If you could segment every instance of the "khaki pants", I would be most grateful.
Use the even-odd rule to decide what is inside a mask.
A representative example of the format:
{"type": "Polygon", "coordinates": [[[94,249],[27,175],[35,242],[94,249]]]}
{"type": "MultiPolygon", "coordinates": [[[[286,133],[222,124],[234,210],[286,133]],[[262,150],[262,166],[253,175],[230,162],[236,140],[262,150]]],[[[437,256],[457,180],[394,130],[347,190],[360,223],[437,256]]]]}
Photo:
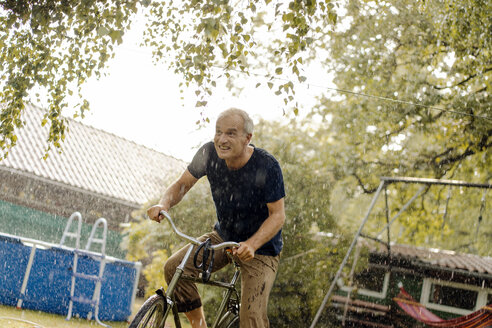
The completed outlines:
{"type": "MultiPolygon", "coordinates": [[[[267,308],[269,295],[275,279],[279,261],[279,256],[256,255],[254,259],[244,262],[238,260],[241,270],[241,295],[240,328],[264,328],[269,327],[269,323],[267,315],[267,308]]],[[[187,312],[200,307],[202,305],[196,285],[190,281],[180,280],[177,285],[174,294],[179,312],[187,312]]],[[[171,280],[177,267],[181,262],[189,246],[187,245],[181,249],[170,257],[164,266],[165,278],[168,284],[171,280]]],[[[214,251],[214,262],[212,270],[214,272],[222,268],[230,262],[225,250],[214,251]]],[[[202,269],[196,269],[193,264],[193,256],[196,246],[185,266],[184,273],[188,275],[198,276],[202,269]]],[[[216,231],[200,236],[199,240],[204,241],[209,237],[214,245],[223,242],[223,241],[216,231]]]]}

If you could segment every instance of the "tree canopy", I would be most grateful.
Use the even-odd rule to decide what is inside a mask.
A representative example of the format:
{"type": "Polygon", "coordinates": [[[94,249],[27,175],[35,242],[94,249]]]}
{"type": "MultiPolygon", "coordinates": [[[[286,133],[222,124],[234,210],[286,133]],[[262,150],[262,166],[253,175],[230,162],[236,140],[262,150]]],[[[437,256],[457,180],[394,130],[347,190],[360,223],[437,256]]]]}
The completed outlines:
{"type": "MultiPolygon", "coordinates": [[[[316,155],[333,174],[337,182],[332,193],[332,213],[340,221],[357,227],[363,214],[359,208],[368,206],[381,176],[405,176],[462,180],[481,183],[491,182],[492,152],[491,70],[492,66],[491,17],[487,13],[491,8],[491,2],[473,1],[364,1],[350,0],[339,17],[342,25],[319,41],[330,51],[324,66],[333,72],[337,92],[327,90],[304,123],[309,126],[314,120],[321,121],[313,136],[322,145],[316,155]]],[[[397,242],[459,250],[458,240],[448,237],[460,231],[462,237],[468,241],[478,238],[482,241],[479,254],[490,255],[490,229],[482,224],[479,237],[475,236],[480,198],[491,195],[453,190],[448,212],[455,220],[443,222],[444,201],[449,191],[444,188],[434,188],[423,193],[419,200],[404,217],[400,226],[404,230],[397,242]]],[[[390,215],[395,214],[416,191],[413,187],[394,190],[399,194],[390,215]]],[[[384,208],[380,207],[379,213],[384,222],[384,208]]]]}
{"type": "MultiPolygon", "coordinates": [[[[67,105],[66,96],[77,93],[88,77],[101,75],[136,13],[145,13],[148,21],[143,43],[152,49],[155,61],[164,61],[183,78],[182,88],[196,88],[197,107],[205,106],[218,81],[228,81],[230,87],[234,88],[234,76],[249,77],[265,84],[284,100],[286,107],[297,113],[303,101],[297,97],[295,90],[299,83],[310,83],[303,70],[313,60],[320,61],[323,70],[334,74],[338,98],[327,92],[313,112],[329,119],[332,132],[339,138],[360,131],[353,143],[345,148],[342,154],[367,153],[363,158],[351,158],[347,168],[366,190],[374,189],[374,180],[367,179],[367,173],[377,178],[379,171],[375,167],[397,168],[399,173],[424,167],[430,168],[434,176],[443,176],[471,156],[485,152],[490,146],[492,120],[490,116],[491,34],[490,2],[486,1],[351,1],[343,2],[294,0],[289,2],[265,1],[188,0],[179,2],[140,0],[111,1],[103,0],[62,1],[25,0],[21,1],[0,1],[1,82],[0,97],[2,101],[0,144],[5,156],[16,141],[15,130],[23,124],[21,115],[25,101],[35,101],[36,93],[48,96],[49,107],[42,124],[50,124],[48,146],[60,146],[66,126],[61,114],[67,105]],[[395,147],[404,149],[407,160],[397,163],[393,157],[395,147]],[[427,142],[430,137],[435,145],[422,147],[416,141],[411,148],[408,140],[427,142]],[[248,75],[260,67],[263,73],[261,79],[256,75],[248,75]],[[374,152],[384,153],[385,159],[377,158],[374,152]]],[[[81,98],[76,115],[83,115],[89,104],[81,98]]]]}
{"type": "Polygon", "coordinates": [[[354,1],[348,1],[346,14],[340,18],[348,22],[346,29],[329,35],[323,41],[331,53],[325,67],[335,73],[334,82],[339,90],[347,90],[335,96],[328,94],[320,98],[319,104],[313,112],[327,119],[327,129],[319,129],[318,138],[333,138],[332,147],[327,147],[327,152],[339,154],[338,170],[355,178],[365,192],[374,190],[379,176],[395,174],[455,178],[461,178],[471,165],[476,173],[475,178],[482,182],[490,179],[490,149],[492,142],[491,83],[492,69],[491,17],[486,13],[492,8],[489,2],[452,1],[446,2],[429,1],[424,3],[412,1],[354,1]]]}

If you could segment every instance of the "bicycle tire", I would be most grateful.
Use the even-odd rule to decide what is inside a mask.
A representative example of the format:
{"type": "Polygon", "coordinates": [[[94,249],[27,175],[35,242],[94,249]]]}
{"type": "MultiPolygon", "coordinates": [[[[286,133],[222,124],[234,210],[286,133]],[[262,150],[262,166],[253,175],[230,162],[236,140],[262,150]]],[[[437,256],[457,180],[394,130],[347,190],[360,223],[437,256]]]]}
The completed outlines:
{"type": "Polygon", "coordinates": [[[218,323],[217,328],[239,328],[239,316],[231,311],[227,311],[218,323]]]}
{"type": "Polygon", "coordinates": [[[130,324],[129,328],[160,328],[159,323],[161,322],[166,311],[167,304],[165,298],[160,295],[156,294],[147,299],[139,310],[130,324]]]}

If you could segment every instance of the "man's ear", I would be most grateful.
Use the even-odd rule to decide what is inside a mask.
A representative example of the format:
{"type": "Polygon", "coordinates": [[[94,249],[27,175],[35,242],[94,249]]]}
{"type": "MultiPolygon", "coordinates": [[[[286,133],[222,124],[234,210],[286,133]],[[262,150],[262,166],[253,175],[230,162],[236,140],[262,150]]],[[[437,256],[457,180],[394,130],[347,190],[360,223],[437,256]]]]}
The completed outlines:
{"type": "Polygon", "coordinates": [[[248,144],[249,144],[252,138],[252,133],[248,133],[247,135],[246,133],[247,143],[248,144]]]}

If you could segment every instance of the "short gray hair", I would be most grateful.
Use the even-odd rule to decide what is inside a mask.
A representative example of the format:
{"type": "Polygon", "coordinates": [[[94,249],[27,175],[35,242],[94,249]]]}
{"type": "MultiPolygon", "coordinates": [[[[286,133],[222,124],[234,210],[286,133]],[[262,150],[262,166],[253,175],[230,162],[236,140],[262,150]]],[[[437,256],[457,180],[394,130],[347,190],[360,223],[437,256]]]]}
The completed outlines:
{"type": "Polygon", "coordinates": [[[248,134],[252,134],[254,129],[254,125],[253,121],[247,112],[241,109],[235,108],[230,108],[220,113],[217,119],[218,120],[224,117],[232,115],[239,115],[243,120],[243,130],[248,134]]]}

